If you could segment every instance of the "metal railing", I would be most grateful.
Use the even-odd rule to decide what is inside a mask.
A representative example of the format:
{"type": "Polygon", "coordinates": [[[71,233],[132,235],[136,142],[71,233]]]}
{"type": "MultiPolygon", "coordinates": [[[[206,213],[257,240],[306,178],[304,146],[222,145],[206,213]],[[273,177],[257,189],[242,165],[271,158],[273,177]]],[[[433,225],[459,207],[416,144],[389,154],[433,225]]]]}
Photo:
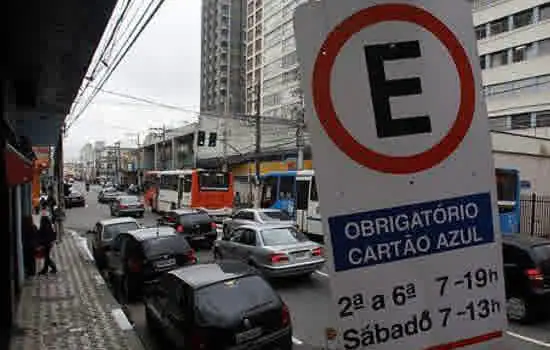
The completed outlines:
{"type": "Polygon", "coordinates": [[[522,195],[520,201],[520,233],[527,234],[533,236],[545,238],[550,238],[550,196],[533,193],[526,195],[522,195]]]}

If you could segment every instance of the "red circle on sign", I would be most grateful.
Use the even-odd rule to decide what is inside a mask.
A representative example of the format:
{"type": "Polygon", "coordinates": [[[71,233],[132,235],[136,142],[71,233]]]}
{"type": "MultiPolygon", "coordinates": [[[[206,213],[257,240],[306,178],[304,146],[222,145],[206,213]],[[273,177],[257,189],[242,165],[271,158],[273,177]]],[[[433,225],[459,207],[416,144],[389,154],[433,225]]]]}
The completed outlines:
{"type": "Polygon", "coordinates": [[[330,32],[320,50],[315,62],[312,82],[313,100],[318,117],[327,134],[339,149],[356,162],[371,169],[385,173],[398,174],[409,174],[429,169],[440,163],[452,154],[463,140],[471,125],[475,109],[475,80],[468,56],[460,42],[449,28],[442,22],[430,13],[420,8],[411,5],[401,4],[376,5],[375,6],[361,10],[349,17],[337,26],[330,32]],[[400,21],[413,23],[418,25],[430,32],[443,43],[449,52],[456,66],[460,82],[461,97],[456,120],[447,134],[433,147],[423,152],[408,156],[390,156],[376,152],[366,147],[355,139],[342,124],[335,109],[331,94],[331,74],[336,58],[343,47],[354,34],[367,27],[385,21],[400,21]]]}

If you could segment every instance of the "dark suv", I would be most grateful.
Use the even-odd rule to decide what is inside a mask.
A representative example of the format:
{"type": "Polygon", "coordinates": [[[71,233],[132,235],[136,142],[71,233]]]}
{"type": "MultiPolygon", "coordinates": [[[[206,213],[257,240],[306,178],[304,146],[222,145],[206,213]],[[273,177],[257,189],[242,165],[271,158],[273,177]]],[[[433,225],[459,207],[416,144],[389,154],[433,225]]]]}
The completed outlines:
{"type": "Polygon", "coordinates": [[[520,235],[503,236],[503,256],[507,304],[507,315],[510,320],[521,322],[527,322],[532,321],[538,316],[540,316],[539,311],[544,311],[550,300],[550,240],[520,235]]]}
{"type": "Polygon", "coordinates": [[[163,275],[159,284],[152,287],[144,297],[145,309],[147,324],[153,334],[161,334],[176,348],[195,349],[212,350],[235,349],[273,349],[288,350],[292,349],[292,331],[290,315],[287,307],[270,285],[252,269],[241,263],[230,261],[225,261],[218,264],[202,264],[180,268],[163,275]]]}
{"type": "Polygon", "coordinates": [[[169,211],[162,217],[161,222],[164,225],[171,226],[179,233],[186,237],[191,244],[206,243],[210,249],[217,237],[217,226],[213,219],[207,214],[201,211],[192,209],[177,209],[175,210],[169,211]]]}
{"type": "Polygon", "coordinates": [[[194,250],[189,245],[185,238],[176,234],[171,227],[154,227],[152,228],[144,228],[119,234],[112,243],[110,248],[107,252],[107,269],[109,273],[109,278],[115,287],[116,292],[127,301],[132,301],[141,296],[144,285],[155,284],[162,273],[185,265],[193,264],[197,262],[194,250]]]}

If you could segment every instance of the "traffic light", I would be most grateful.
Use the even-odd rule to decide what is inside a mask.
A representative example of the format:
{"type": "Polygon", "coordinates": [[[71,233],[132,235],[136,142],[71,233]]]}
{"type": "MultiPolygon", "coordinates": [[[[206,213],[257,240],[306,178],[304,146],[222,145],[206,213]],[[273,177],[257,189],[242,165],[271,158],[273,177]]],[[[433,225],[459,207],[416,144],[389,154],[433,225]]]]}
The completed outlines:
{"type": "Polygon", "coordinates": [[[200,146],[204,146],[205,144],[205,132],[203,131],[198,131],[198,138],[197,145],[200,146]]]}
{"type": "Polygon", "coordinates": [[[216,145],[217,138],[217,134],[216,132],[212,132],[209,134],[209,138],[208,145],[210,147],[215,147],[216,145]]]}

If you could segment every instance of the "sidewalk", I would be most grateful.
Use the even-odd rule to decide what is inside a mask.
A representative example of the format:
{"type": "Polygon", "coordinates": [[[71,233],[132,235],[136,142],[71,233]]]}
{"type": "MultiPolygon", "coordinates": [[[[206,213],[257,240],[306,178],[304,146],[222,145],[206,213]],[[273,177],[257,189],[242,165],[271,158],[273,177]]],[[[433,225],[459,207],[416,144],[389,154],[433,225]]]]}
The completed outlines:
{"type": "Polygon", "coordinates": [[[26,283],[23,288],[15,322],[21,331],[12,336],[10,350],[77,349],[95,349],[144,350],[143,346],[132,326],[124,316],[120,306],[112,296],[96,268],[93,262],[89,261],[78,248],[80,237],[69,234],[64,235],[64,240],[53,248],[53,257],[58,267],[58,273],[54,275],[38,276],[26,283]]]}

